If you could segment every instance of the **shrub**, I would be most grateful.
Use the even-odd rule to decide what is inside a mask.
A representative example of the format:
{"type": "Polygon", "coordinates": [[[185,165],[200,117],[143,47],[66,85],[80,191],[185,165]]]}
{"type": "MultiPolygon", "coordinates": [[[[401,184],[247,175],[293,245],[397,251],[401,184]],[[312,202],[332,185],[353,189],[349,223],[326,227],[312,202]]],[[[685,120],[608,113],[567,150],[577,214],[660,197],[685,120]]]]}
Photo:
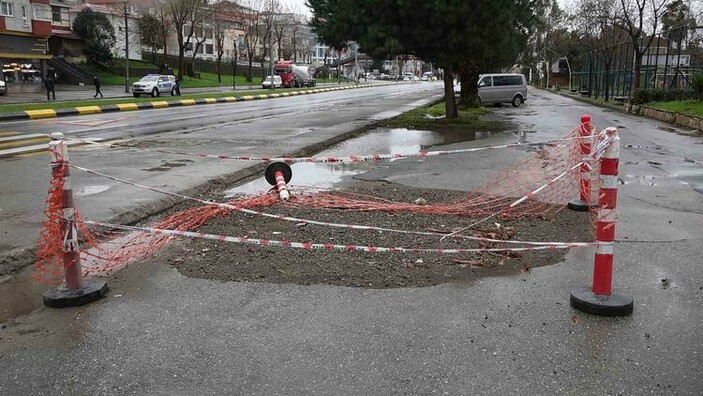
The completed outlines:
{"type": "Polygon", "coordinates": [[[690,89],[684,90],[668,90],[659,89],[655,90],[640,90],[634,91],[631,97],[631,104],[640,105],[652,102],[656,102],[679,101],[692,99],[696,97],[697,93],[696,91],[690,89]]]}
{"type": "Polygon", "coordinates": [[[696,92],[698,101],[699,100],[703,100],[703,74],[697,74],[691,79],[690,84],[691,88],[696,92]]]}

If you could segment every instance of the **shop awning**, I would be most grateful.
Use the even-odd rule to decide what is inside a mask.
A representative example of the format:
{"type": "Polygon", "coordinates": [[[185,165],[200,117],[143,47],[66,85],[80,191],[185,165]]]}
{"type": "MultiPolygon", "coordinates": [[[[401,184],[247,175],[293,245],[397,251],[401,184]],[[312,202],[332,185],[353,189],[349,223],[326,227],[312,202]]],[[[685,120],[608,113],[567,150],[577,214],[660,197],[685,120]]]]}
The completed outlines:
{"type": "Polygon", "coordinates": [[[5,34],[0,34],[0,47],[3,51],[0,52],[0,58],[15,59],[50,59],[54,56],[47,54],[46,38],[42,37],[5,34]]]}

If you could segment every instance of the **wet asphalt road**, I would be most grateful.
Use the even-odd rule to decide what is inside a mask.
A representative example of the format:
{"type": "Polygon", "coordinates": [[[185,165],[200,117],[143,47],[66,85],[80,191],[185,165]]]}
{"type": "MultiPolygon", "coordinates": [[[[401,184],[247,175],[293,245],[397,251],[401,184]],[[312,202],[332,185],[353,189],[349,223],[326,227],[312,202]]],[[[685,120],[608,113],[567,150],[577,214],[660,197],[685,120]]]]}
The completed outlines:
{"type": "MultiPolygon", "coordinates": [[[[24,134],[63,132],[67,138],[101,138],[110,141],[126,141],[157,149],[232,155],[283,156],[330,139],[335,140],[374,121],[392,116],[425,103],[441,91],[441,84],[403,84],[395,86],[351,90],[277,99],[152,110],[100,114],[72,117],[2,123],[2,130],[24,134]]],[[[222,161],[177,155],[89,145],[70,150],[71,163],[135,182],[165,188],[171,191],[184,191],[195,187],[207,180],[245,170],[255,163],[239,161],[222,161]]],[[[0,159],[0,173],[6,176],[0,179],[0,250],[5,251],[35,245],[49,179],[49,158],[46,152],[26,156],[0,159]]],[[[135,217],[154,210],[154,201],[164,197],[74,170],[71,177],[82,212],[92,219],[109,219],[121,213],[132,212],[135,217]]]]}
{"type": "MultiPolygon", "coordinates": [[[[0,382],[10,394],[348,394],[545,394],[610,395],[668,394],[697,395],[703,387],[703,270],[700,265],[703,206],[700,189],[703,159],[702,138],[668,130],[666,125],[597,108],[549,93],[532,90],[527,106],[517,109],[505,107],[493,111],[514,120],[517,130],[527,130],[529,142],[558,138],[577,125],[581,112],[591,112],[597,127],[618,125],[623,143],[643,148],[622,149],[614,290],[635,297],[635,313],[625,318],[594,317],[569,308],[569,291],[590,283],[593,249],[573,249],[564,262],[508,277],[486,277],[472,284],[449,284],[421,289],[363,290],[353,288],[220,282],[185,278],[158,259],[124,270],[108,278],[112,290],[106,299],[83,308],[60,310],[43,309],[0,330],[0,382]]],[[[483,154],[396,161],[356,177],[437,188],[467,189],[525,153],[517,148],[483,154]]],[[[509,132],[480,140],[441,146],[446,149],[516,141],[517,135],[509,132]]]]}

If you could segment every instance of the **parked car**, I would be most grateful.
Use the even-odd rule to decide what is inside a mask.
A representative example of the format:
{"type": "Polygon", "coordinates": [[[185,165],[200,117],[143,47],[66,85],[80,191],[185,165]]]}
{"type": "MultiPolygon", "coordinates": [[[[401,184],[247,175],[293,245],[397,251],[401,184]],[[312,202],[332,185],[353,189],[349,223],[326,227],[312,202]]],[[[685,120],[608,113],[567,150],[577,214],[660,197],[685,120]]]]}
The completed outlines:
{"type": "Polygon", "coordinates": [[[479,77],[478,88],[478,95],[481,104],[491,104],[510,103],[515,107],[521,106],[527,99],[527,84],[524,74],[486,74],[479,77]]]}
{"type": "Polygon", "coordinates": [[[2,79],[0,79],[0,95],[6,95],[7,93],[7,86],[6,82],[2,79]]]}
{"type": "MultiPolygon", "coordinates": [[[[273,80],[274,86],[274,88],[280,88],[284,85],[283,84],[281,76],[276,75],[273,80]]],[[[271,88],[271,76],[267,76],[262,82],[262,88],[267,89],[271,88]]]]}
{"type": "Polygon", "coordinates": [[[156,97],[162,94],[171,93],[173,96],[173,90],[176,84],[176,77],[173,75],[169,75],[149,74],[144,77],[132,85],[132,92],[134,97],[138,97],[142,94],[152,95],[152,97],[156,97]]]}

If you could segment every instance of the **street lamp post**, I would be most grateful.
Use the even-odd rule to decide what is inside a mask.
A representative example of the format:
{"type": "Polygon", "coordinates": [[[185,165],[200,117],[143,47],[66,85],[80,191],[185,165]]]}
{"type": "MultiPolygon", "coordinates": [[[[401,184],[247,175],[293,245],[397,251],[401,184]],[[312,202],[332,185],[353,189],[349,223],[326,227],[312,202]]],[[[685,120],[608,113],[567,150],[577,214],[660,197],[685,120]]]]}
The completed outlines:
{"type": "Polygon", "coordinates": [[[569,74],[569,92],[573,91],[572,90],[572,71],[567,57],[563,57],[566,61],[569,74]]]}
{"type": "Polygon", "coordinates": [[[125,46],[125,93],[130,93],[129,78],[129,40],[128,17],[128,1],[123,1],[124,11],[124,24],[125,46]]]}

